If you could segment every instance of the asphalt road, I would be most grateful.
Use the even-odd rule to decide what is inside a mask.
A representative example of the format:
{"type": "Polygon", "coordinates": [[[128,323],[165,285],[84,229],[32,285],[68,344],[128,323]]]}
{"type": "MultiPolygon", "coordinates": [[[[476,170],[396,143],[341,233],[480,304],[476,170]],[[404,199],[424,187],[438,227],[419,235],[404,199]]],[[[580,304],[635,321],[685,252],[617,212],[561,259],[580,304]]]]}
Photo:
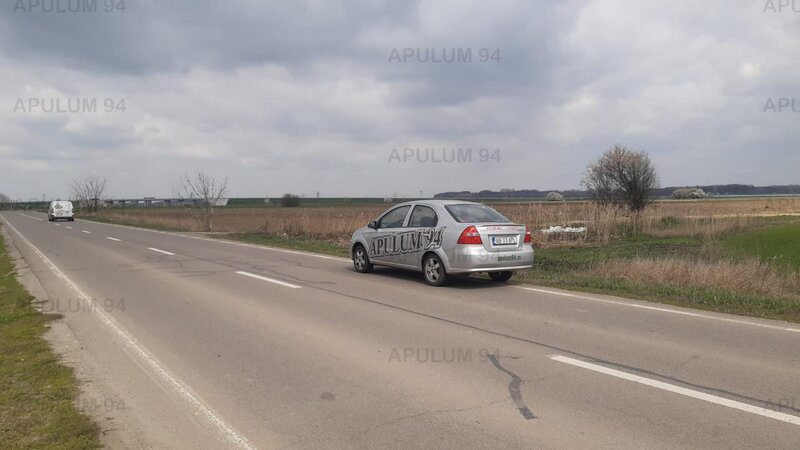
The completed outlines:
{"type": "Polygon", "coordinates": [[[109,397],[97,400],[116,421],[108,439],[111,447],[234,448],[800,448],[800,328],[796,325],[692,310],[609,297],[495,283],[473,278],[458,279],[446,288],[428,287],[417,274],[378,268],[374,274],[357,274],[347,260],[182,235],[81,221],[50,224],[41,213],[2,212],[5,227],[50,298],[46,310],[63,313],[79,350],[77,357],[109,397]]]}

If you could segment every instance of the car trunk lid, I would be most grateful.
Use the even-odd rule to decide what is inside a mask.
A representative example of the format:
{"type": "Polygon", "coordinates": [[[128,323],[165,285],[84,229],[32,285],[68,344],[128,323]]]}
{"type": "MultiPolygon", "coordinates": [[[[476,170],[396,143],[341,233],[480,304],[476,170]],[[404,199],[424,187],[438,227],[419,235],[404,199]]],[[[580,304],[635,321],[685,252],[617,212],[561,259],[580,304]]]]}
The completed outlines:
{"type": "Polygon", "coordinates": [[[509,223],[485,223],[483,224],[475,224],[482,241],[483,246],[487,251],[496,252],[518,251],[523,248],[526,229],[525,225],[509,223]]]}

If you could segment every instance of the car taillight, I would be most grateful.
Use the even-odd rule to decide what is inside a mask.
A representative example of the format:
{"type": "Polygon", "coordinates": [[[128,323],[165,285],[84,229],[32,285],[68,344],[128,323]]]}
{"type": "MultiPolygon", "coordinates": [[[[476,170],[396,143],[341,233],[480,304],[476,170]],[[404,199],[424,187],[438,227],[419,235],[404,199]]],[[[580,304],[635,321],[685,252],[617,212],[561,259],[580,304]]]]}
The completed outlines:
{"type": "Polygon", "coordinates": [[[479,232],[475,226],[469,226],[463,230],[457,242],[458,244],[475,245],[482,245],[482,241],[479,232]]]}
{"type": "Polygon", "coordinates": [[[532,238],[530,230],[526,229],[524,237],[524,243],[532,243],[532,238]]]}

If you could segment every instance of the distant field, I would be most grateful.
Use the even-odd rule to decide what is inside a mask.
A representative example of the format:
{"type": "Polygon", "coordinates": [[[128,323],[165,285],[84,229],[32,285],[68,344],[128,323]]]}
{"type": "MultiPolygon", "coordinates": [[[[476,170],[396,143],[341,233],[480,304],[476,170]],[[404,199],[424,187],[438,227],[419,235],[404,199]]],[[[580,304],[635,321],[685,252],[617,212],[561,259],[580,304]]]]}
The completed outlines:
{"type": "MultiPolygon", "coordinates": [[[[221,208],[215,222],[215,232],[262,233],[286,236],[300,236],[315,239],[339,241],[348,239],[353,230],[363,226],[391,205],[384,204],[348,205],[286,208],[272,207],[233,207],[221,208]]],[[[658,201],[639,221],[641,226],[651,233],[696,235],[706,233],[720,233],[727,229],[745,226],[755,218],[787,214],[800,214],[800,197],[762,198],[667,201],[658,201]]],[[[493,205],[511,219],[537,229],[552,225],[585,224],[590,230],[590,234],[609,234],[617,224],[629,222],[630,218],[622,216],[613,210],[599,210],[587,201],[561,202],[498,203],[493,205]]],[[[189,231],[201,231],[200,222],[182,208],[134,208],[122,209],[110,208],[101,211],[98,219],[189,231]]]]}

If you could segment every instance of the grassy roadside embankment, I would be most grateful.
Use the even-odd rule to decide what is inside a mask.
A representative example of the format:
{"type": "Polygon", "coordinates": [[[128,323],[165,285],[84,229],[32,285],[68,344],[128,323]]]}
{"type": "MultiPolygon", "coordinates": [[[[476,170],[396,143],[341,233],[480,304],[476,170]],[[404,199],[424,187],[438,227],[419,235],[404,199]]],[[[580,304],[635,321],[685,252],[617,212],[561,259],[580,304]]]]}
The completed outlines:
{"type": "Polygon", "coordinates": [[[0,238],[0,387],[0,447],[5,448],[87,449],[100,448],[99,429],[88,416],[80,413],[76,406],[78,395],[78,383],[71,369],[61,364],[43,336],[47,329],[47,323],[55,318],[51,315],[45,315],[35,310],[31,304],[32,298],[16,280],[14,265],[9,256],[2,238],[0,238]]]}
{"type": "Polygon", "coordinates": [[[775,241],[775,229],[787,230],[800,238],[800,222],[785,223],[779,218],[761,220],[742,232],[730,232],[711,238],[699,236],[689,237],[656,237],[640,234],[615,238],[606,243],[590,242],[578,247],[558,247],[538,249],[534,270],[523,273],[517,280],[551,287],[621,296],[713,311],[757,317],[800,322],[800,264],[788,264],[791,254],[800,251],[800,245],[781,247],[775,241]],[[774,248],[775,254],[763,253],[765,247],[774,248]]]}

